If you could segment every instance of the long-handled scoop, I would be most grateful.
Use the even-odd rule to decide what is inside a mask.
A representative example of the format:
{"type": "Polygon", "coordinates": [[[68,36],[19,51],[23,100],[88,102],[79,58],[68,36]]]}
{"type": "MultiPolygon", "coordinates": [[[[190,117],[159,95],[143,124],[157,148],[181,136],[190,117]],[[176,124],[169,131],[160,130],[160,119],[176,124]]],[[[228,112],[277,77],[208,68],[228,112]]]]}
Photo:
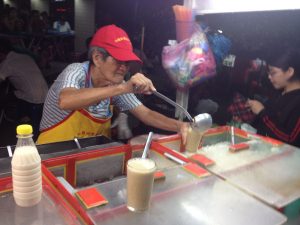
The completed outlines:
{"type": "Polygon", "coordinates": [[[147,140],[143,151],[142,158],[146,158],[147,157],[147,153],[150,147],[150,145],[152,140],[153,132],[149,132],[147,140]]]}
{"type": "Polygon", "coordinates": [[[170,104],[179,109],[183,112],[192,124],[192,126],[197,128],[202,131],[204,131],[208,129],[212,126],[212,119],[210,114],[206,113],[200,114],[198,115],[193,119],[186,109],[183,108],[183,107],[172,100],[164,95],[156,91],[153,91],[153,94],[169,103],[170,104]]]}
{"type": "Polygon", "coordinates": [[[191,122],[193,122],[193,118],[191,116],[187,111],[187,110],[183,108],[183,107],[172,100],[166,96],[156,91],[153,91],[153,94],[160,98],[164,100],[175,107],[176,108],[181,110],[186,116],[189,120],[191,122]]]}

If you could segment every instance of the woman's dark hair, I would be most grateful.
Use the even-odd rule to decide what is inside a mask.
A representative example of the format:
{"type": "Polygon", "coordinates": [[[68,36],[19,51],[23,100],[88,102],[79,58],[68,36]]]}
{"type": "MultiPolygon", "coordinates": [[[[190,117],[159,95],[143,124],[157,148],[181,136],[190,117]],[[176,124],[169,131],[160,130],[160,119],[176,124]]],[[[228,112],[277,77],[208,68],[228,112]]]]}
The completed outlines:
{"type": "Polygon", "coordinates": [[[280,68],[284,71],[287,71],[290,67],[294,69],[294,74],[289,81],[300,80],[300,52],[294,49],[290,48],[285,48],[283,51],[279,52],[269,52],[269,54],[266,58],[268,65],[280,68]]]}

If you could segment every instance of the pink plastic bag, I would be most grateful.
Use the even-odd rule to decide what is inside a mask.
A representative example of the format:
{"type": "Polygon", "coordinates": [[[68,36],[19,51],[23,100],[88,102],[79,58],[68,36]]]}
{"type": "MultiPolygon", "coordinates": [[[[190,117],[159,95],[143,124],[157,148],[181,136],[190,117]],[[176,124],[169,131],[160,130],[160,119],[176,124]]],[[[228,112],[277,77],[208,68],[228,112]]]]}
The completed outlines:
{"type": "Polygon", "coordinates": [[[215,75],[216,73],[216,64],[211,50],[205,34],[201,29],[202,28],[198,28],[193,34],[190,39],[186,39],[178,44],[170,46],[164,46],[162,54],[162,63],[164,68],[171,79],[179,89],[187,89],[215,75]]]}

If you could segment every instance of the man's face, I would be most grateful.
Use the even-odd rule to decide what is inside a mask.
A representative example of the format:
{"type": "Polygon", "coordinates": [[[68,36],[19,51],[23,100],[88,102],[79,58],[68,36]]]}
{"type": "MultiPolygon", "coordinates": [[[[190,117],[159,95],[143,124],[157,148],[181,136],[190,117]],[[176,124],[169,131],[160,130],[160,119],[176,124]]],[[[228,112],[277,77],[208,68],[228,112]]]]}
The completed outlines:
{"type": "Polygon", "coordinates": [[[99,69],[104,78],[108,83],[109,84],[113,85],[115,84],[119,84],[123,82],[125,76],[129,70],[129,63],[127,62],[119,61],[109,55],[105,60],[102,60],[102,63],[99,69]]]}

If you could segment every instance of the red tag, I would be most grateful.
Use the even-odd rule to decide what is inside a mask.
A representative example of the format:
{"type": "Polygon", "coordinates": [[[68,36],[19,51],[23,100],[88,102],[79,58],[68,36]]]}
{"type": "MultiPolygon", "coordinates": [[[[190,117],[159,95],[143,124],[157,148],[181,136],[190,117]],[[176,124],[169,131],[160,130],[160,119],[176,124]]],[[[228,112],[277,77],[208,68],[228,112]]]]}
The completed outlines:
{"type": "Polygon", "coordinates": [[[240,144],[231,145],[230,144],[229,149],[231,152],[235,152],[243,150],[249,149],[249,145],[246,143],[238,143],[240,144]]]}
{"type": "Polygon", "coordinates": [[[210,173],[206,170],[194,163],[189,163],[183,166],[183,168],[187,171],[198,177],[201,177],[208,176],[210,173]]]}
{"type": "Polygon", "coordinates": [[[215,162],[212,160],[208,158],[204,155],[200,154],[195,154],[191,156],[190,159],[195,162],[198,163],[199,163],[205,166],[209,166],[214,164],[215,162]]]}
{"type": "Polygon", "coordinates": [[[87,189],[81,190],[75,193],[75,195],[79,198],[86,208],[90,208],[108,203],[108,202],[102,194],[95,188],[89,188],[87,189]]]}
{"type": "Polygon", "coordinates": [[[164,179],[165,177],[165,175],[163,171],[156,171],[154,174],[154,180],[164,179]]]}

